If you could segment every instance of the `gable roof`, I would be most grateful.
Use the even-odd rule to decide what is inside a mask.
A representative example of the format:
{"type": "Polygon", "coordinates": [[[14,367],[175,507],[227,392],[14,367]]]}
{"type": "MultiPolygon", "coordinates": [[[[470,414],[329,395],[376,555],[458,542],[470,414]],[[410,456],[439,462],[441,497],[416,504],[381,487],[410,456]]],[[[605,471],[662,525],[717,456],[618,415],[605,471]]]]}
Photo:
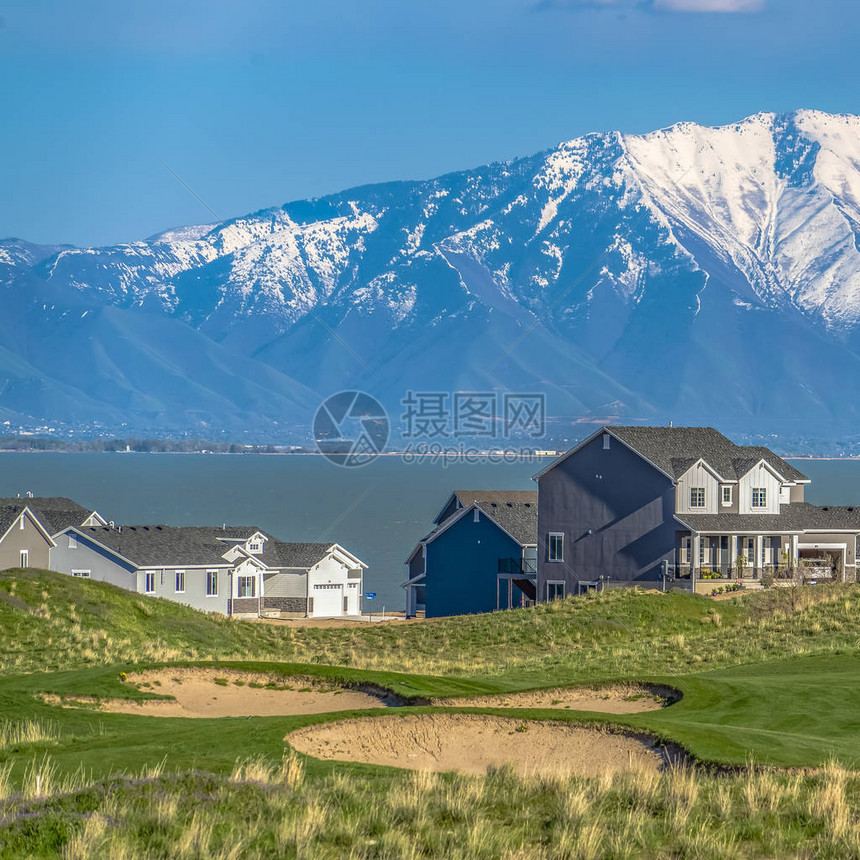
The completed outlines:
{"type": "Polygon", "coordinates": [[[478,490],[455,490],[449,497],[433,521],[435,525],[440,525],[458,509],[468,507],[473,501],[504,503],[510,502],[517,503],[531,502],[535,491],[478,490]],[[457,503],[451,510],[453,502],[457,503]],[[445,514],[450,509],[450,513],[445,514]]]}
{"type": "Polygon", "coordinates": [[[440,523],[429,533],[423,537],[419,543],[432,541],[466,513],[476,507],[521,545],[537,545],[537,491],[456,491],[454,495],[461,499],[464,505],[440,523]]]}
{"type": "Polygon", "coordinates": [[[791,482],[809,482],[808,478],[768,448],[761,446],[739,446],[712,427],[671,427],[605,426],[538,473],[538,478],[599,434],[608,433],[618,439],[671,478],[677,480],[693,465],[701,459],[720,475],[723,480],[735,482],[762,460],[785,480],[791,482]]]}
{"type": "Polygon", "coordinates": [[[80,525],[94,512],[67,498],[61,497],[28,497],[26,498],[0,498],[0,533],[4,533],[25,508],[29,508],[49,534],[54,535],[71,526],[80,525]]]}
{"type": "MultiPolygon", "coordinates": [[[[290,542],[270,541],[266,548],[272,544],[278,559],[279,566],[292,568],[310,568],[327,556],[336,544],[329,542],[290,542]]],[[[272,564],[267,561],[268,566],[278,566],[272,564]]]]}
{"type": "Polygon", "coordinates": [[[272,538],[256,526],[199,527],[179,527],[163,525],[124,526],[118,528],[102,527],[75,527],[74,531],[85,537],[89,537],[121,556],[138,567],[225,566],[230,564],[223,556],[234,546],[241,546],[256,533],[267,536],[262,554],[242,553],[262,562],[268,568],[308,568],[320,561],[337,545],[333,543],[283,542],[272,538]]]}
{"type": "MultiPolygon", "coordinates": [[[[230,545],[218,539],[219,535],[228,534],[217,527],[176,527],[163,525],[125,526],[120,528],[100,527],[76,527],[75,531],[84,536],[91,538],[139,567],[190,566],[224,566],[228,564],[223,557],[230,545]]],[[[236,536],[237,529],[229,529],[230,536],[236,536]]],[[[253,534],[254,528],[247,535],[253,534]]]]}

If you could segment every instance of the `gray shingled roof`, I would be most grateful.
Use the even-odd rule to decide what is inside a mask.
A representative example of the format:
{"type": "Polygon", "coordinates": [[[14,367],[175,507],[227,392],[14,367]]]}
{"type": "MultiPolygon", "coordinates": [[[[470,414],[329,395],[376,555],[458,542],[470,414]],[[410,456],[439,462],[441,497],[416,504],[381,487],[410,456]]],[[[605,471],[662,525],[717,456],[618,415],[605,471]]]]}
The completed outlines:
{"type": "MultiPolygon", "coordinates": [[[[537,491],[455,491],[464,508],[476,503],[480,509],[513,537],[522,545],[537,545],[537,491]]],[[[461,513],[462,508],[442,522],[421,540],[427,540],[449,524],[454,517],[461,513]]]]}
{"type": "Polygon", "coordinates": [[[120,528],[98,527],[77,528],[80,533],[90,537],[134,563],[137,567],[214,566],[227,564],[223,556],[233,546],[244,542],[257,531],[269,537],[259,558],[269,567],[309,567],[321,560],[334,543],[293,543],[277,541],[257,526],[198,527],[178,527],[162,525],[124,526],[120,528]]]}
{"type": "Polygon", "coordinates": [[[807,503],[793,503],[783,506],[781,514],[677,514],[676,519],[694,531],[730,533],[735,532],[769,532],[785,534],[796,532],[821,532],[849,530],[860,533],[860,507],[817,506],[807,503]]]}
{"type": "Polygon", "coordinates": [[[717,471],[726,480],[736,481],[763,459],[788,481],[807,481],[806,476],[767,448],[759,446],[739,446],[713,428],[707,427],[637,427],[612,426],[605,428],[666,473],[677,478],[701,458],[717,471]]]}
{"type": "Polygon", "coordinates": [[[32,498],[0,498],[0,533],[4,532],[17,518],[24,507],[29,507],[48,533],[54,535],[69,527],[82,524],[92,511],[67,498],[61,497],[36,497],[32,498]]]}
{"type": "MultiPolygon", "coordinates": [[[[303,543],[271,541],[274,545],[281,566],[295,568],[309,568],[324,558],[334,545],[330,542],[326,543],[303,543]]],[[[268,561],[265,563],[272,565],[268,561]]]]}

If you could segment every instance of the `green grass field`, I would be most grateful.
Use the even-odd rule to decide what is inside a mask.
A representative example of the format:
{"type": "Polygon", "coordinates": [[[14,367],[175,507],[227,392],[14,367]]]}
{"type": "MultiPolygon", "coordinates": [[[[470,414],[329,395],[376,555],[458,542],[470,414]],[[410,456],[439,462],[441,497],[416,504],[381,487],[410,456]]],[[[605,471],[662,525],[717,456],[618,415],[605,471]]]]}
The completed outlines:
{"type": "Polygon", "coordinates": [[[860,856],[860,688],[860,586],[767,591],[720,603],[684,594],[615,592],[522,610],[418,623],[335,629],[293,628],[217,618],[101,585],[38,571],[0,573],[0,856],[469,857],[860,856]],[[52,707],[40,694],[123,698],[148,696],[121,683],[120,672],[166,663],[219,665],[322,677],[347,685],[371,683],[417,702],[408,712],[426,713],[425,699],[627,680],[666,684],[681,692],[682,700],[663,710],[623,716],[556,710],[503,710],[522,719],[550,719],[628,727],[679,745],[704,767],[602,779],[518,777],[504,769],[483,777],[417,774],[391,768],[321,761],[297,755],[283,741],[289,729],[350,715],[372,720],[379,710],[316,716],[201,719],[164,718],[52,707]]]}

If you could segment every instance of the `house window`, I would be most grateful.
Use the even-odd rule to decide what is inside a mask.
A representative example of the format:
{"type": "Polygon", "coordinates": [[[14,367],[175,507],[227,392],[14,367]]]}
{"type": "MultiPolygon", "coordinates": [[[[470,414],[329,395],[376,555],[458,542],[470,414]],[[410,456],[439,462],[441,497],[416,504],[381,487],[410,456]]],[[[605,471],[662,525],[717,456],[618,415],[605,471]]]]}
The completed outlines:
{"type": "Polygon", "coordinates": [[[732,486],[724,486],[722,489],[722,501],[723,505],[732,505],[732,486]]]}
{"type": "Polygon", "coordinates": [[[691,537],[687,536],[682,538],[680,550],[680,564],[690,564],[691,558],[691,537]]]}
{"type": "Polygon", "coordinates": [[[71,572],[73,577],[87,578],[91,578],[91,570],[75,570],[74,568],[71,572]]]}
{"type": "Polygon", "coordinates": [[[154,571],[147,571],[145,574],[145,593],[150,594],[155,593],[156,587],[156,575],[154,571]]]}
{"type": "Polygon", "coordinates": [[[548,554],[547,558],[549,562],[563,562],[564,558],[564,533],[549,533],[548,538],[548,554]]]}
{"type": "Polygon", "coordinates": [[[766,488],[752,488],[752,508],[763,508],[767,507],[767,493],[766,488]]]}
{"type": "Polygon", "coordinates": [[[185,593],[185,570],[175,570],[175,593],[185,593]]]}
{"type": "Polygon", "coordinates": [[[256,596],[256,577],[252,575],[253,576],[238,576],[238,598],[252,598],[256,596]]]}
{"type": "Polygon", "coordinates": [[[207,576],[206,585],[206,596],[218,596],[218,570],[208,570],[206,576],[207,576]]]}
{"type": "Polygon", "coordinates": [[[261,552],[261,542],[257,540],[258,541],[250,541],[248,545],[248,551],[252,553],[257,553],[261,552]]]}
{"type": "Polygon", "coordinates": [[[68,535],[68,549],[77,549],[77,542],[75,537],[68,535]]]}
{"type": "Polygon", "coordinates": [[[690,508],[698,508],[705,507],[705,489],[702,487],[693,487],[690,491],[690,508]]]}
{"type": "Polygon", "coordinates": [[[547,602],[564,599],[565,595],[565,583],[561,581],[549,581],[547,584],[547,602]]]}
{"type": "Polygon", "coordinates": [[[20,567],[25,568],[29,567],[29,550],[20,550],[20,567]]]}

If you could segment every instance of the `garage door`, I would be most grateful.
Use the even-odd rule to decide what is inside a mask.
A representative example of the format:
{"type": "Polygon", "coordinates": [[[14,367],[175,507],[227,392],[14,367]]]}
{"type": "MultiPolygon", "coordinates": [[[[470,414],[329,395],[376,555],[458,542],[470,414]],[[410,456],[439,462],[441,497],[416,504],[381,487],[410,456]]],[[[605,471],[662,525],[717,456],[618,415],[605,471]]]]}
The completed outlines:
{"type": "Polygon", "coordinates": [[[315,585],[313,591],[313,616],[320,617],[341,616],[343,613],[343,596],[342,585],[315,585]]]}

